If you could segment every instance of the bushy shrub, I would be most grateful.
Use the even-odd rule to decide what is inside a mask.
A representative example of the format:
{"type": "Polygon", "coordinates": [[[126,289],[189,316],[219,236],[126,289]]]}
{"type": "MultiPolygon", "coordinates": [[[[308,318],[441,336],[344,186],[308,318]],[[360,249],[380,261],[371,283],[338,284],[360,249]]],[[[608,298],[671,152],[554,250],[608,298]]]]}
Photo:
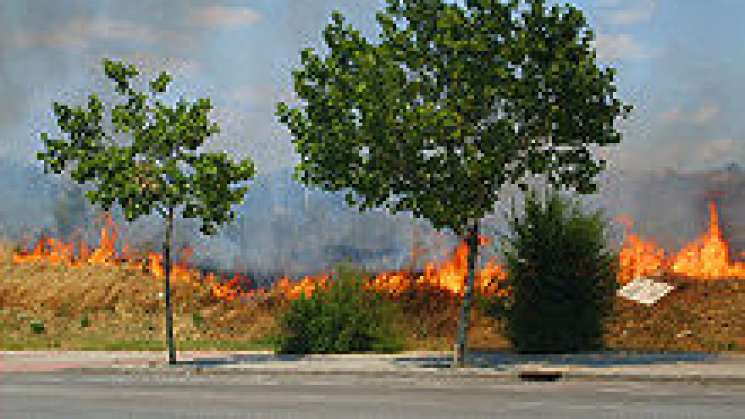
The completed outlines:
{"type": "Polygon", "coordinates": [[[535,193],[531,192],[526,196],[524,217],[521,221],[513,215],[511,220],[512,238],[506,240],[507,248],[504,253],[512,292],[504,311],[506,337],[511,341],[515,350],[522,353],[567,353],[601,349],[603,345],[604,323],[611,311],[616,288],[617,257],[607,246],[602,210],[590,215],[583,214],[577,202],[564,199],[555,192],[547,191],[545,202],[541,202],[535,193]]]}
{"type": "Polygon", "coordinates": [[[86,328],[90,326],[91,323],[90,320],[88,313],[85,313],[81,316],[80,321],[80,325],[82,328],[86,328]]]}
{"type": "Polygon", "coordinates": [[[37,334],[41,334],[45,332],[45,327],[43,321],[39,320],[35,320],[31,321],[30,326],[32,333],[37,334]]]}
{"type": "Polygon", "coordinates": [[[341,265],[327,289],[316,290],[309,299],[303,295],[291,303],[288,309],[279,318],[279,331],[274,340],[277,352],[293,354],[318,353],[342,353],[376,351],[398,351],[403,349],[403,340],[396,325],[401,313],[393,303],[384,299],[379,294],[363,289],[364,273],[357,271],[346,265],[341,265]]]}

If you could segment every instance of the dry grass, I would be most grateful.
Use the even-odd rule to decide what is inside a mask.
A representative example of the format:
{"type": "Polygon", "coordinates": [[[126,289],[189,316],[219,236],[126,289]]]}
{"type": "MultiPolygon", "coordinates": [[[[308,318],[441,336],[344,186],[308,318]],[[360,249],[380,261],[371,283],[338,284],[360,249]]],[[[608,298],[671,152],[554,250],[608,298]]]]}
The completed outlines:
{"type": "Polygon", "coordinates": [[[676,286],[674,290],[651,307],[620,299],[616,301],[615,317],[608,325],[609,332],[606,340],[609,346],[621,349],[685,351],[702,351],[745,350],[745,280],[736,279],[724,280],[698,280],[669,276],[661,279],[676,286]]]}
{"type": "MultiPolygon", "coordinates": [[[[12,264],[10,246],[4,245],[0,251],[0,328],[4,337],[2,345],[7,348],[34,347],[56,347],[68,349],[107,347],[126,349],[141,346],[149,348],[162,347],[164,324],[163,283],[146,273],[121,267],[88,266],[74,269],[44,263],[12,264]],[[44,333],[33,333],[31,322],[41,322],[44,326],[44,333]]],[[[207,287],[196,282],[174,281],[172,288],[174,307],[174,332],[180,342],[187,347],[215,346],[254,347],[273,325],[272,314],[265,307],[218,300],[212,297],[207,287]]]]}
{"type": "MultiPolygon", "coordinates": [[[[0,333],[3,337],[0,349],[60,348],[65,349],[162,349],[164,332],[163,300],[159,295],[163,290],[162,282],[143,272],[117,267],[92,266],[75,269],[41,263],[16,265],[11,260],[12,247],[6,243],[0,246],[0,333]],[[32,324],[40,322],[45,330],[34,332],[32,324]]],[[[655,350],[695,350],[706,351],[745,349],[745,280],[697,281],[678,278],[665,278],[678,288],[651,308],[617,298],[614,317],[608,322],[607,346],[612,349],[655,350]]],[[[275,319],[288,305],[275,296],[264,302],[222,301],[212,297],[206,286],[177,280],[173,285],[175,335],[180,349],[272,349],[266,338],[275,330],[275,319]]],[[[402,327],[406,335],[406,350],[451,350],[456,334],[460,300],[431,289],[399,300],[404,316],[402,327]]],[[[500,333],[500,323],[473,308],[469,347],[476,349],[509,349],[509,344],[500,333]]]]}
{"type": "MultiPolygon", "coordinates": [[[[163,283],[144,272],[120,267],[89,266],[78,268],[71,268],[45,263],[13,264],[11,246],[4,242],[0,247],[0,330],[3,335],[2,349],[43,348],[80,349],[163,349],[164,326],[163,283]],[[45,330],[34,332],[32,323],[42,323],[45,330]]],[[[172,288],[174,307],[174,332],[180,349],[271,349],[267,339],[276,328],[275,320],[288,305],[275,295],[263,302],[225,301],[214,298],[207,287],[197,282],[173,281],[172,288]]],[[[452,297],[430,290],[408,301],[399,301],[407,320],[402,327],[406,334],[406,349],[449,350],[454,342],[457,324],[458,304],[452,297]]],[[[473,346],[504,347],[506,342],[492,331],[499,327],[497,322],[473,309],[469,343],[473,346]]]]}

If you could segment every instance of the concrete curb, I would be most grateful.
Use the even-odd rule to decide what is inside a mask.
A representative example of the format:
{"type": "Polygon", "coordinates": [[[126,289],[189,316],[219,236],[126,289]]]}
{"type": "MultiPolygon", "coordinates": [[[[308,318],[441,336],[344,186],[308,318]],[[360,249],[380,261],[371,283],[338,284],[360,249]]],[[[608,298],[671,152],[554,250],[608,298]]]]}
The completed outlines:
{"type": "Polygon", "coordinates": [[[392,354],[318,354],[295,357],[274,356],[271,351],[242,351],[238,352],[198,351],[179,353],[180,364],[173,366],[166,365],[162,352],[79,352],[65,351],[53,352],[7,351],[0,353],[0,374],[13,373],[41,374],[46,373],[79,373],[95,375],[183,376],[234,375],[301,375],[305,376],[340,375],[367,377],[407,377],[427,380],[468,379],[502,381],[629,381],[745,384],[745,354],[671,354],[607,353],[577,355],[519,356],[512,354],[498,354],[494,357],[484,353],[467,360],[467,368],[450,369],[451,353],[439,351],[415,351],[392,354]]]}
{"type": "Polygon", "coordinates": [[[544,368],[534,369],[526,368],[504,371],[482,368],[463,368],[459,369],[441,368],[392,368],[388,369],[322,368],[275,368],[259,366],[223,367],[207,367],[183,366],[123,367],[103,368],[70,368],[57,371],[62,373],[71,374],[81,373],[93,375],[182,376],[186,377],[195,376],[226,375],[230,376],[251,375],[308,376],[358,376],[372,378],[418,378],[435,380],[444,379],[463,379],[486,380],[505,382],[546,381],[608,381],[719,384],[738,384],[745,385],[745,375],[681,373],[677,374],[655,374],[593,372],[567,370],[560,368],[544,368]]]}

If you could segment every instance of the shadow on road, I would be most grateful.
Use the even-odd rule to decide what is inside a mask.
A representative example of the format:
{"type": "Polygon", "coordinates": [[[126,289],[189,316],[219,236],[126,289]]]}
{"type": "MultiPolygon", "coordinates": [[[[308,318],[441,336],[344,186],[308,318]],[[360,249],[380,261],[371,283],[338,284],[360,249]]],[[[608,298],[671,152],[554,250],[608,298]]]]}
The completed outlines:
{"type": "MultiPolygon", "coordinates": [[[[518,354],[506,352],[470,352],[466,360],[468,365],[476,367],[490,367],[494,368],[514,366],[520,364],[566,365],[592,367],[603,367],[629,365],[646,365],[680,363],[712,362],[718,359],[720,355],[709,353],[686,352],[672,353],[649,353],[615,352],[567,354],[518,354]]],[[[450,366],[452,361],[451,357],[441,356],[437,357],[401,357],[391,360],[397,365],[415,365],[423,367],[444,368],[450,366]]]]}
{"type": "MultiPolygon", "coordinates": [[[[629,365],[643,365],[708,362],[715,361],[719,358],[718,354],[691,352],[650,353],[617,352],[539,355],[535,354],[518,354],[507,352],[481,352],[475,351],[468,354],[467,364],[476,367],[506,368],[520,364],[567,365],[591,367],[603,367],[629,365]]],[[[190,360],[179,361],[178,364],[205,368],[231,365],[294,362],[309,358],[304,355],[282,354],[233,354],[235,355],[197,357],[190,360]]],[[[436,368],[446,368],[451,366],[452,359],[451,355],[408,355],[394,356],[386,355],[385,360],[396,366],[410,366],[436,368]]],[[[331,356],[336,361],[345,358],[331,356]]],[[[371,359],[377,358],[375,354],[370,354],[371,359]]],[[[349,358],[348,362],[360,362],[349,358]]]]}

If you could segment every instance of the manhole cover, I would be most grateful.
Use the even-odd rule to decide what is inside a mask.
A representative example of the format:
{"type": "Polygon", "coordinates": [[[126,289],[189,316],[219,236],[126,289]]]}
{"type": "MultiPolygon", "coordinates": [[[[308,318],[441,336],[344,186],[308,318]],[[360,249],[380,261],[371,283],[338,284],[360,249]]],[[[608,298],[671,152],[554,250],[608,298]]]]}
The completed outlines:
{"type": "Polygon", "coordinates": [[[424,363],[420,365],[421,367],[426,368],[449,368],[451,367],[451,363],[447,362],[438,362],[436,363],[424,363]]]}
{"type": "Polygon", "coordinates": [[[560,379],[563,375],[561,371],[521,371],[519,374],[519,378],[524,381],[556,381],[560,379]]]}

